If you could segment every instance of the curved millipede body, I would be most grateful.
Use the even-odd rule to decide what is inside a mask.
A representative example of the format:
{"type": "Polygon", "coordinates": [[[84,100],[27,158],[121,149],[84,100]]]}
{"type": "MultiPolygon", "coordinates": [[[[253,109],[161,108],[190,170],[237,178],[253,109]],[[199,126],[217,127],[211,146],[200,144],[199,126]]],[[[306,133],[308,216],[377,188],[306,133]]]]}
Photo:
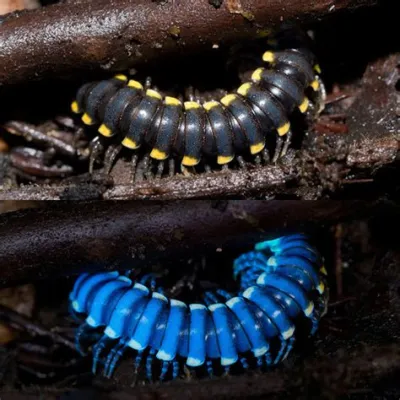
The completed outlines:
{"type": "MultiPolygon", "coordinates": [[[[318,94],[314,96],[319,104],[321,100],[321,85],[318,75],[320,71],[314,56],[299,36],[291,37],[287,32],[269,41],[271,47],[274,42],[278,43],[262,55],[262,59],[265,64],[263,68],[257,68],[251,75],[251,79],[240,86],[234,93],[228,94],[217,100],[203,102],[190,100],[181,102],[178,98],[163,95],[156,90],[146,87],[139,82],[121,74],[109,80],[85,84],[79,90],[71,108],[74,113],[83,113],[82,120],[86,125],[99,125],[98,131],[102,137],[116,137],[123,147],[136,151],[143,148],[148,148],[150,157],[161,162],[169,158],[178,158],[183,167],[193,167],[199,164],[203,158],[212,159],[220,165],[227,165],[238,155],[248,154],[253,157],[266,151],[267,138],[272,135],[277,135],[274,159],[286,152],[292,135],[290,118],[295,109],[304,114],[316,108],[305,92],[310,88],[318,94]]],[[[99,136],[94,143],[99,144],[99,136]]]]}
{"type": "Polygon", "coordinates": [[[321,257],[303,234],[294,234],[258,243],[253,251],[243,254],[234,261],[233,274],[239,285],[238,293],[232,294],[221,288],[203,292],[203,302],[188,304],[180,300],[168,298],[150,274],[134,283],[128,276],[113,272],[83,274],[78,278],[70,295],[72,313],[86,315],[86,320],[78,329],[76,335],[77,348],[81,350],[81,343],[98,331],[103,334],[93,347],[93,374],[101,363],[104,367],[104,374],[110,377],[126,349],[134,350],[136,356],[134,364],[137,370],[144,357],[148,379],[158,376],[161,380],[168,377],[177,378],[183,365],[196,371],[202,370],[211,374],[237,366],[242,368],[271,366],[285,358],[293,347],[299,320],[305,321],[311,334],[315,334],[320,319],[326,312],[328,293],[325,277],[326,273],[321,257]],[[146,285],[150,280],[150,290],[146,285]]]}

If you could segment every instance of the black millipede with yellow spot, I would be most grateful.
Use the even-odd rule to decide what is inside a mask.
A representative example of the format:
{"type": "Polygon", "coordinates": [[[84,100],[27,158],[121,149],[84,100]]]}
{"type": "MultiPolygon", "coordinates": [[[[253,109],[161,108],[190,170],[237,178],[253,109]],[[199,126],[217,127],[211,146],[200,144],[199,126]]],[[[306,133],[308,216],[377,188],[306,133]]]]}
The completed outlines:
{"type": "Polygon", "coordinates": [[[320,95],[321,87],[319,77],[320,70],[311,51],[303,46],[296,48],[288,48],[266,52],[261,56],[265,66],[255,69],[251,76],[251,80],[242,84],[236,91],[219,99],[203,103],[196,101],[181,101],[174,97],[164,96],[156,90],[146,88],[138,81],[129,79],[124,75],[117,75],[110,79],[83,85],[79,90],[71,108],[73,112],[82,114],[82,121],[88,125],[98,124],[98,132],[105,137],[116,136],[123,146],[134,151],[145,148],[153,159],[162,161],[172,157],[179,159],[183,166],[192,167],[200,163],[202,158],[213,159],[220,165],[228,164],[238,155],[246,154],[255,155],[264,150],[269,136],[276,135],[276,152],[275,159],[286,152],[291,136],[291,115],[296,110],[304,114],[314,106],[313,100],[307,97],[308,88],[317,93],[316,98],[320,95]],[[286,138],[282,149],[282,138],[286,138]]]}

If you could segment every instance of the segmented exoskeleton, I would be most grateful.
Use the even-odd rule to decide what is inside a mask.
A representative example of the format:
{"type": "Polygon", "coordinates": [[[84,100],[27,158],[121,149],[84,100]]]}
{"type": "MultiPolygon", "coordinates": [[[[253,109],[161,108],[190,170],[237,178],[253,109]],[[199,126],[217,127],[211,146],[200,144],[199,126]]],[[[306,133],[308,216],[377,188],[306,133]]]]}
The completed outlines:
{"type": "Polygon", "coordinates": [[[328,293],[325,279],[326,273],[321,257],[305,236],[300,233],[258,243],[253,251],[243,254],[234,261],[233,273],[239,284],[239,291],[233,295],[222,288],[203,292],[204,303],[187,304],[180,300],[168,298],[150,274],[135,283],[125,274],[114,272],[83,274],[78,278],[70,295],[71,306],[74,313],[86,315],[86,320],[78,329],[76,336],[77,349],[81,350],[81,342],[100,330],[103,334],[93,347],[93,374],[97,370],[100,359],[104,365],[104,374],[110,377],[123,354],[128,349],[133,350],[136,357],[134,364],[137,370],[145,357],[148,379],[158,376],[162,380],[168,377],[178,378],[183,365],[194,370],[205,369],[211,376],[217,370],[228,370],[234,365],[267,367],[276,364],[287,356],[294,344],[298,318],[309,321],[309,331],[311,335],[315,334],[320,319],[326,312],[328,293]],[[144,285],[150,281],[151,289],[144,285]]]}
{"type": "Polygon", "coordinates": [[[138,152],[148,148],[150,158],[159,161],[163,166],[165,160],[179,160],[183,169],[201,164],[202,159],[211,160],[222,166],[227,165],[233,161],[236,155],[262,156],[269,160],[268,150],[266,146],[269,137],[276,136],[276,146],[273,159],[285,154],[290,143],[292,132],[290,118],[295,111],[304,114],[321,107],[322,87],[319,77],[320,69],[313,54],[308,47],[308,37],[297,32],[285,31],[270,38],[269,45],[270,49],[261,56],[265,66],[254,70],[249,81],[244,83],[233,93],[227,94],[220,99],[203,102],[193,98],[182,101],[175,97],[163,96],[160,92],[122,74],[118,74],[109,80],[87,83],[80,88],[71,107],[74,113],[83,113],[82,120],[86,125],[99,125],[98,131],[101,136],[95,138],[93,144],[93,159],[101,146],[100,137],[117,137],[120,145],[110,152],[110,158],[115,158],[122,147],[134,150],[133,161],[136,166],[138,152]],[[313,96],[317,108],[307,93],[308,87],[317,94],[313,96]]]}

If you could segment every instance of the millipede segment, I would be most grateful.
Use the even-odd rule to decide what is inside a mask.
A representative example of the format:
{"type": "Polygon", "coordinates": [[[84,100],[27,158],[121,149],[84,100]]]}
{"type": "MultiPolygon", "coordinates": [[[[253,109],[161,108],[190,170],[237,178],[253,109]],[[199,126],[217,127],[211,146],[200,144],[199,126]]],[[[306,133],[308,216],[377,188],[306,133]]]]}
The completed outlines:
{"type": "Polygon", "coordinates": [[[328,293],[326,282],[326,272],[321,257],[303,234],[294,234],[256,244],[255,249],[238,257],[233,264],[233,274],[238,283],[239,290],[232,294],[221,288],[204,291],[202,302],[188,304],[181,300],[167,297],[151,273],[134,282],[127,275],[114,272],[83,274],[77,279],[70,295],[72,313],[85,317],[85,322],[76,330],[76,348],[82,352],[83,343],[92,342],[99,332],[103,335],[92,347],[94,374],[102,364],[105,377],[111,377],[122,356],[129,349],[135,356],[134,367],[137,372],[144,363],[148,379],[175,379],[181,374],[184,367],[196,372],[202,371],[210,375],[229,371],[234,368],[270,367],[287,357],[295,342],[299,319],[307,323],[309,334],[313,335],[317,330],[320,319],[326,312],[328,293]]]}
{"type": "Polygon", "coordinates": [[[170,96],[163,96],[159,91],[146,87],[139,82],[120,74],[108,80],[86,84],[80,88],[71,108],[74,113],[82,114],[82,121],[88,125],[99,125],[98,132],[104,138],[117,137],[122,146],[133,151],[148,149],[149,156],[154,160],[161,162],[169,158],[179,159],[182,167],[194,167],[200,164],[202,159],[211,160],[222,166],[231,163],[237,155],[247,154],[253,156],[263,152],[271,135],[275,135],[276,141],[274,160],[286,153],[292,134],[290,117],[296,110],[302,114],[315,113],[314,104],[308,94],[309,88],[317,94],[313,96],[316,103],[321,103],[321,83],[318,75],[320,71],[314,56],[301,40],[288,40],[288,35],[277,36],[277,50],[268,50],[262,56],[264,67],[255,69],[249,81],[244,83],[233,93],[226,95],[219,99],[205,102],[195,101],[182,101],[170,96]],[[292,47],[280,49],[280,41],[287,45],[292,47]]]}

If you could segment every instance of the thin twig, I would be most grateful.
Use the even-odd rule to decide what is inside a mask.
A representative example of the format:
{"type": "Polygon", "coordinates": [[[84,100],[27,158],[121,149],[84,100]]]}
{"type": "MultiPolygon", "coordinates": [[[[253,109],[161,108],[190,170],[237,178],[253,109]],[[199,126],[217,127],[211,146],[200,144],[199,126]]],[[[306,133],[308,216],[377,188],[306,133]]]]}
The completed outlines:
{"type": "Polygon", "coordinates": [[[27,332],[33,336],[38,336],[50,338],[54,343],[61,344],[71,349],[75,350],[75,346],[73,342],[57,333],[51,331],[39,324],[33,321],[27,317],[14,311],[11,309],[0,304],[0,319],[3,323],[11,325],[14,328],[18,330],[27,332]]]}

